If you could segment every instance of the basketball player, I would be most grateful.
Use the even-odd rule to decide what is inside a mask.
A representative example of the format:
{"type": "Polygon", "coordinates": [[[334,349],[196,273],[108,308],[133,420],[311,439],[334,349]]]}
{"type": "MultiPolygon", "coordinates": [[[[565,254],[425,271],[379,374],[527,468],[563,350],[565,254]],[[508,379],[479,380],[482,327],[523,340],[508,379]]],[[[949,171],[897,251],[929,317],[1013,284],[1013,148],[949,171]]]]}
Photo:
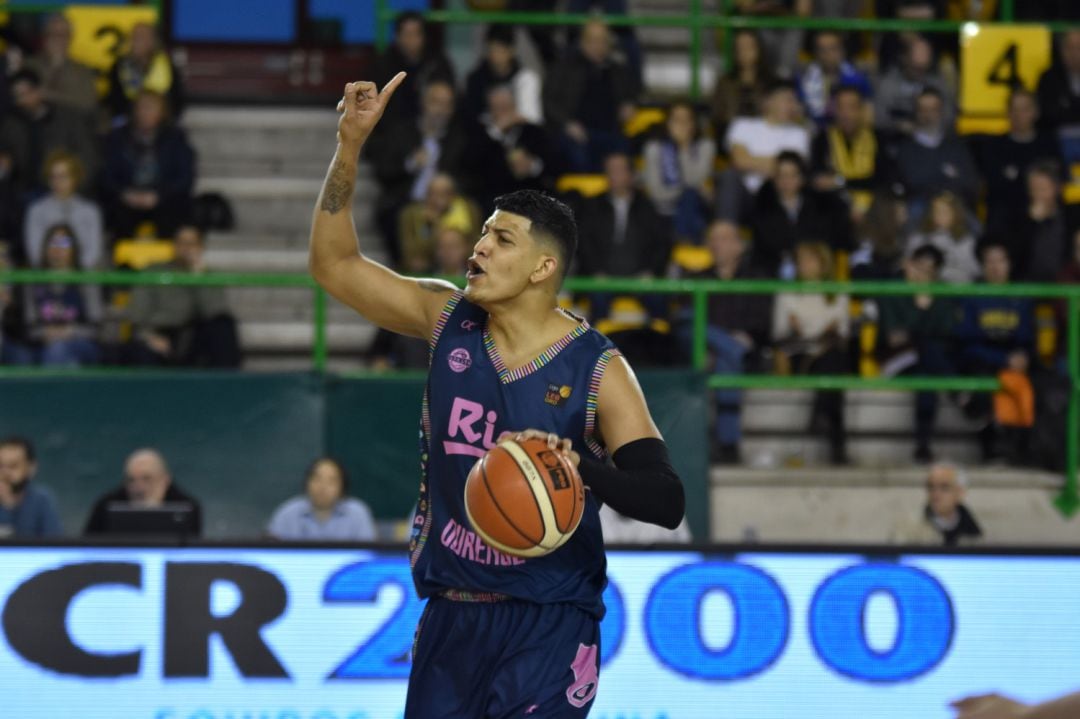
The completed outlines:
{"type": "Polygon", "coordinates": [[[684,493],[633,373],[612,343],[581,320],[557,308],[556,296],[576,247],[576,224],[569,208],[546,195],[525,190],[499,198],[474,247],[464,293],[443,281],[406,279],[360,254],[351,211],[359,153],[405,75],[399,72],[381,91],[370,82],[349,83],[339,107],[338,145],[314,212],[309,264],[313,276],[330,293],[382,328],[429,341],[430,368],[421,414],[421,485],[410,548],[415,587],[428,602],[417,629],[405,714],[408,719],[443,719],[585,717],[599,685],[599,630],[606,568],[597,502],[606,502],[626,516],[674,529],[684,513],[684,493]],[[577,463],[590,495],[579,527],[565,545],[546,556],[523,560],[485,546],[466,519],[463,495],[468,470],[505,433],[544,437],[577,463]]]}

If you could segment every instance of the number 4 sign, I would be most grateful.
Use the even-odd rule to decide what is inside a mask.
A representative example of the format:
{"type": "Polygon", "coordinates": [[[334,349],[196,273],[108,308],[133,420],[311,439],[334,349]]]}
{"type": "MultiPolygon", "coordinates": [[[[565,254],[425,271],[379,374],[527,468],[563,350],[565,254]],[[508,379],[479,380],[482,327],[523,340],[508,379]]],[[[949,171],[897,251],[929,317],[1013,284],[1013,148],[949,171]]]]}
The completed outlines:
{"type": "Polygon", "coordinates": [[[960,97],[962,114],[966,116],[1004,116],[1009,94],[1012,88],[1021,84],[1028,89],[1034,91],[1040,77],[1052,61],[1051,34],[1045,27],[1036,25],[1011,25],[966,23],[961,30],[961,88],[960,97]]]}

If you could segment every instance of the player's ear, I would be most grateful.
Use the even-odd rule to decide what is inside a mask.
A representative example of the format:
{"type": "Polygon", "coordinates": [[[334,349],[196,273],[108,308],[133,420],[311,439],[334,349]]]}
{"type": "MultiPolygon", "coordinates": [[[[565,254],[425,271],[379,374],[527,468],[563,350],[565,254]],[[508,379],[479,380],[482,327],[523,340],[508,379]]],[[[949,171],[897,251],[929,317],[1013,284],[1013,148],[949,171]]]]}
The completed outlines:
{"type": "Polygon", "coordinates": [[[540,255],[536,266],[530,277],[531,282],[538,284],[547,280],[559,271],[559,260],[557,256],[545,253],[540,255]]]}

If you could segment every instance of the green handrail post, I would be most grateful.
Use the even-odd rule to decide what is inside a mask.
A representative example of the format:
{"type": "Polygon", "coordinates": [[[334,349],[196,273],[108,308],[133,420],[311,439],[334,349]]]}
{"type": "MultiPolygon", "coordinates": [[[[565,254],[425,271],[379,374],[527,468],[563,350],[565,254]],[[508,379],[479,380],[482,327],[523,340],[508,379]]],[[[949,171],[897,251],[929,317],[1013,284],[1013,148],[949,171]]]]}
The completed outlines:
{"type": "Polygon", "coordinates": [[[1015,18],[1014,0],[1002,0],[1001,15],[1001,20],[1004,22],[1012,22],[1015,18]]]}
{"type": "Polygon", "coordinates": [[[706,371],[707,353],[707,346],[706,342],[707,324],[708,295],[704,289],[698,289],[693,292],[693,307],[692,360],[694,369],[700,371],[706,371]]]}
{"type": "Polygon", "coordinates": [[[1078,464],[1080,464],[1080,403],[1080,296],[1073,294],[1067,298],[1067,332],[1068,372],[1071,382],[1071,390],[1066,433],[1066,472],[1065,481],[1062,491],[1054,502],[1057,508],[1067,517],[1074,515],[1080,508],[1080,492],[1078,492],[1078,464]]]}
{"type": "Polygon", "coordinates": [[[387,0],[375,0],[374,6],[375,20],[375,43],[376,49],[380,54],[384,52],[388,44],[386,22],[388,14],[387,0]]]}
{"type": "Polygon", "coordinates": [[[691,0],[690,33],[691,31],[690,56],[691,79],[690,88],[691,99],[696,102],[700,100],[700,79],[702,56],[702,26],[701,21],[702,0],[691,0]]]}
{"type": "Polygon", "coordinates": [[[326,372],[328,350],[327,343],[327,296],[322,287],[317,287],[313,290],[314,295],[313,330],[314,339],[313,346],[313,366],[315,371],[321,374],[326,372]]]}

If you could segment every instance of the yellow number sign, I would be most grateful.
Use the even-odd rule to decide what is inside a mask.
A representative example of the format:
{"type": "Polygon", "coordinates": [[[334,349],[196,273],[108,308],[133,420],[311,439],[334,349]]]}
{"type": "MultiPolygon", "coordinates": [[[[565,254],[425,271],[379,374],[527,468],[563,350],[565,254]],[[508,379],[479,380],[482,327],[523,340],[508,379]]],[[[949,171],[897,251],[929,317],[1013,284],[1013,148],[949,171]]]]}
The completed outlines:
{"type": "Polygon", "coordinates": [[[65,9],[64,14],[72,24],[73,34],[70,53],[74,59],[102,72],[107,72],[117,58],[126,51],[131,28],[140,23],[157,23],[157,13],[153,7],[103,6],[88,6],[72,5],[65,9]]]}
{"type": "Polygon", "coordinates": [[[1000,116],[1005,114],[1008,95],[1012,87],[1018,84],[1034,90],[1041,75],[1050,64],[1052,58],[1051,33],[1044,27],[1033,25],[1012,25],[967,23],[961,30],[961,77],[960,100],[962,113],[966,115],[1000,116]]]}

